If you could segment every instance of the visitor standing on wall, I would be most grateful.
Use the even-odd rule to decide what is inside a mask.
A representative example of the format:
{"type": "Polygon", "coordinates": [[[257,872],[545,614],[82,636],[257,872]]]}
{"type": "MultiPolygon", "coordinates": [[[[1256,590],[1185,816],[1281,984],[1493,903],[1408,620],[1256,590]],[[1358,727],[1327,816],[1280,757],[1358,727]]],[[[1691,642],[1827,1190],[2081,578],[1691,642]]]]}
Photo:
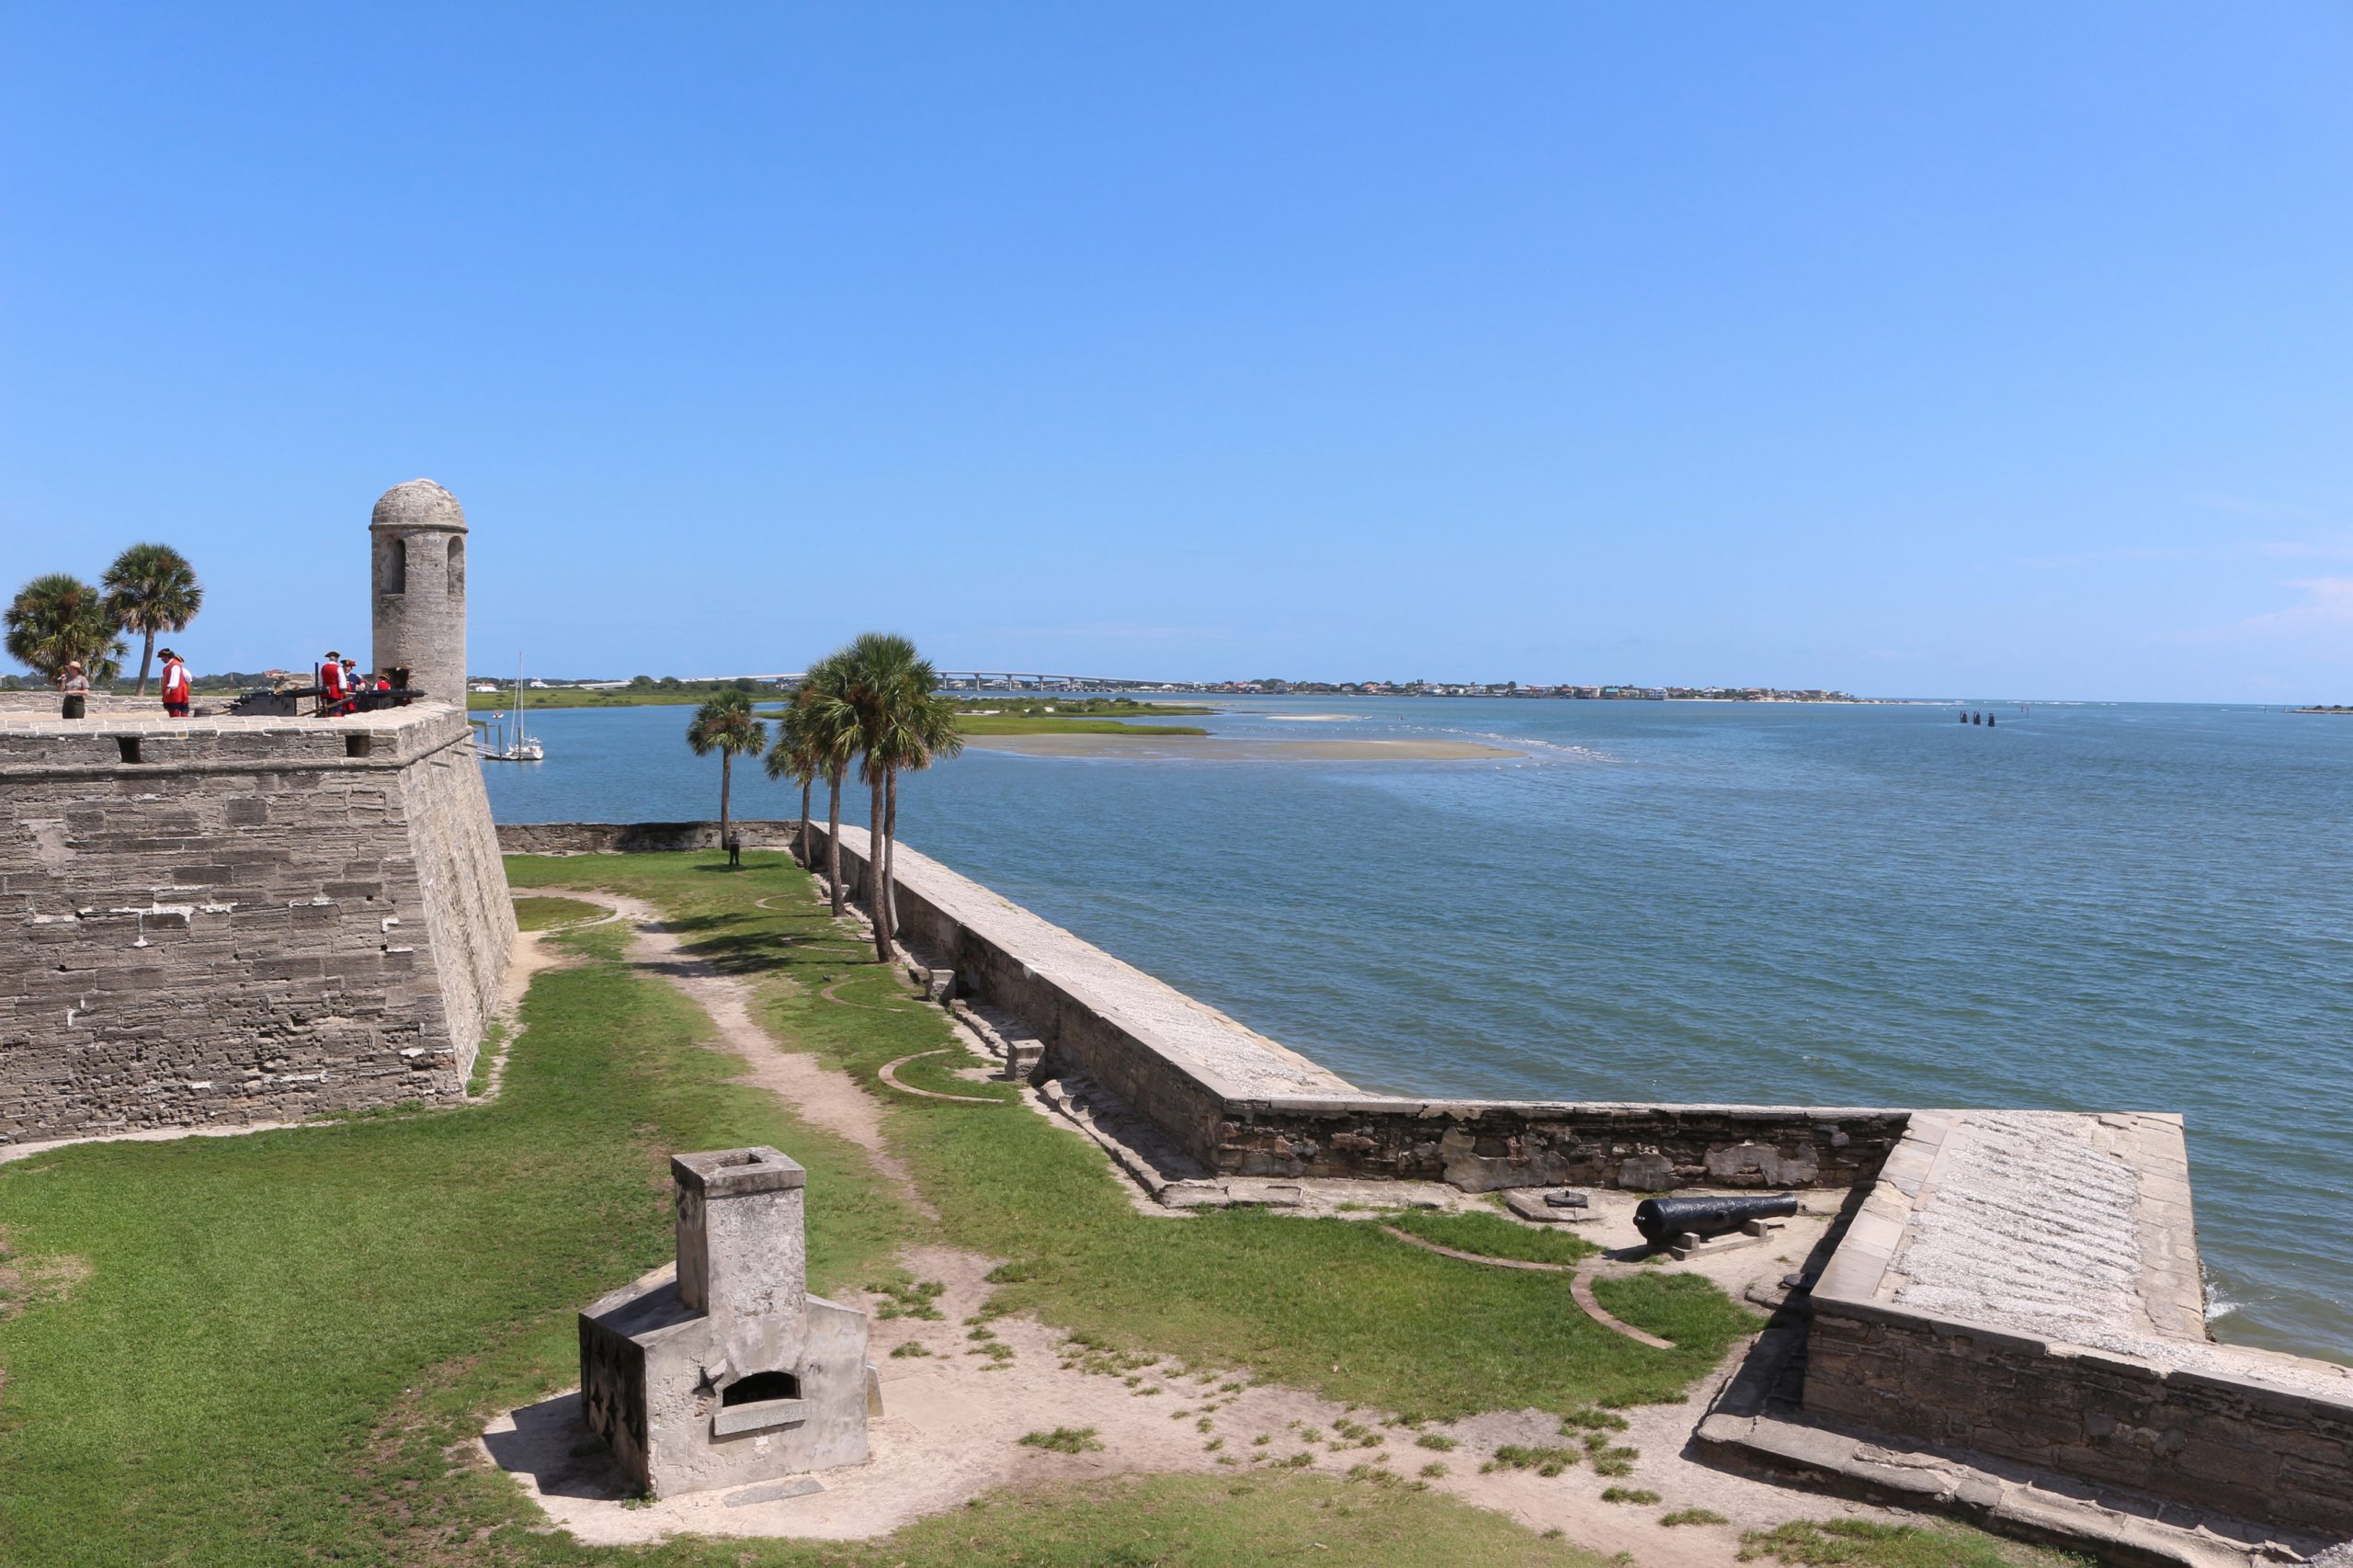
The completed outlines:
{"type": "Polygon", "coordinates": [[[168,717],[186,718],[190,715],[190,689],[189,677],[185,664],[174,650],[166,648],[161,651],[164,661],[161,690],[164,708],[168,717]]]}
{"type": "Polygon", "coordinates": [[[69,661],[56,678],[63,692],[62,718],[69,720],[80,720],[85,716],[87,695],[91,687],[81,661],[69,661]]]}

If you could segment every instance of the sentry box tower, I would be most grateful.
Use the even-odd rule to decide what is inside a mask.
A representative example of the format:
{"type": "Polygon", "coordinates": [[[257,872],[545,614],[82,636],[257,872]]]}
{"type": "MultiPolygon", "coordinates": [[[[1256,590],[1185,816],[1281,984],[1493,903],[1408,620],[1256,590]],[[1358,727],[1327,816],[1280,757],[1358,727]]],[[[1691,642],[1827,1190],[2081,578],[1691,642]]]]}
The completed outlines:
{"type": "Polygon", "coordinates": [[[773,1148],[757,1147],[674,1156],[676,1254],[675,1277],[659,1276],[606,1296],[580,1316],[583,1417],[645,1490],[654,1497],[740,1485],[859,1462],[866,1459],[870,1389],[878,1387],[866,1358],[868,1325],[863,1312],[807,1294],[803,1225],[805,1170],[773,1148]]]}

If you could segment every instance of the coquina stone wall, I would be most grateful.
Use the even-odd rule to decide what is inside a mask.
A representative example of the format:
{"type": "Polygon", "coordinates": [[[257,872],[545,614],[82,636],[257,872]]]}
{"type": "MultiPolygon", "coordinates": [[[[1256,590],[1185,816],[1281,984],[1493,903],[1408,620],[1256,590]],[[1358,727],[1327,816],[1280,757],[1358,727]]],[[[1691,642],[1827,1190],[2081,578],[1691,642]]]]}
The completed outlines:
{"type": "Polygon", "coordinates": [[[93,718],[78,723],[0,718],[0,791],[9,809],[0,830],[0,1142],[35,1141],[124,1128],[288,1119],[330,1110],[460,1095],[499,993],[516,929],[470,730],[461,711],[436,704],[331,720],[93,718]]]}
{"type": "Polygon", "coordinates": [[[1881,1432],[2027,1464],[2268,1524],[2296,1526],[2353,1538],[2353,1398],[2334,1400],[2273,1389],[2247,1378],[2197,1370],[1879,1304],[1815,1301],[1807,1346],[1806,1410],[1881,1432]]]}
{"type": "MultiPolygon", "coordinates": [[[[1368,1095],[1326,1074],[1313,1091],[1267,1095],[1232,1068],[1211,1071],[1131,1019],[1147,1010],[1123,1005],[1116,974],[1082,987],[1060,977],[1072,968],[1006,937],[1019,922],[995,919],[937,867],[901,847],[895,903],[901,930],[957,976],[957,986],[1021,1017],[1045,1045],[1047,1071],[1077,1070],[1120,1096],[1204,1165],[1223,1175],[1442,1180],[1470,1190],[1574,1182],[1659,1192],[1685,1186],[1801,1187],[1842,1187],[1870,1178],[1903,1131],[1907,1113],[1890,1109],[1461,1100],[1368,1095]]],[[[863,833],[844,829],[843,877],[863,895],[866,869],[863,833]]],[[[812,825],[821,866],[824,828],[812,825]]]]}
{"type": "Polygon", "coordinates": [[[1978,1454],[2268,1525],[2353,1537],[2353,1369],[2209,1339],[2181,1121],[2159,1115],[1920,1111],[1859,1206],[1812,1293],[1802,1403],[1807,1415],[1931,1446],[1978,1454]]]}
{"type": "MultiPolygon", "coordinates": [[[[624,824],[561,823],[540,824],[502,823],[495,824],[499,848],[508,854],[568,855],[600,853],[711,851],[724,846],[717,821],[624,824]]],[[[789,848],[798,824],[792,821],[737,820],[733,824],[745,848],[789,848]]]]}

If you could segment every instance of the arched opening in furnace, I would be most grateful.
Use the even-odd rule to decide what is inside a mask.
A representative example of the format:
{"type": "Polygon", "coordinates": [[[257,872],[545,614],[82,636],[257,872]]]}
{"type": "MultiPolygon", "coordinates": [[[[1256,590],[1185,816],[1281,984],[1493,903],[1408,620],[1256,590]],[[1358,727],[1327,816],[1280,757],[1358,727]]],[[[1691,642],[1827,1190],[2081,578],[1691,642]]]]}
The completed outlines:
{"type": "Polygon", "coordinates": [[[792,1374],[781,1371],[765,1371],[747,1375],[728,1385],[722,1392],[722,1406],[732,1406],[801,1397],[799,1379],[792,1374]]]}

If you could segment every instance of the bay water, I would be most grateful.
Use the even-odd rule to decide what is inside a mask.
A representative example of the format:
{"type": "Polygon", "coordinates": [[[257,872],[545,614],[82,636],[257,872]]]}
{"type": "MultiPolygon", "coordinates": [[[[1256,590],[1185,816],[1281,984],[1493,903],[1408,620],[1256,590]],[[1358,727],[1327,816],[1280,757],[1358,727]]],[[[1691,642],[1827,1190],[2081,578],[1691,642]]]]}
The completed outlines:
{"type": "MultiPolygon", "coordinates": [[[[1196,722],[1234,738],[1487,740],[1521,755],[1475,762],[1062,759],[972,749],[902,786],[902,840],[1373,1090],[1447,1096],[2184,1112],[2217,1336],[2353,1362],[2353,849],[2342,827],[2353,793],[2353,718],[2204,706],[1981,703],[1998,726],[1957,724],[1954,707],[1312,698],[1239,700],[1196,722]]],[[[720,764],[687,751],[685,707],[537,711],[546,763],[484,766],[500,821],[665,820],[716,816],[720,764]]],[[[737,767],[737,815],[791,816],[798,792],[737,767]]],[[[853,785],[845,819],[863,823],[865,795],[853,785]]]]}

